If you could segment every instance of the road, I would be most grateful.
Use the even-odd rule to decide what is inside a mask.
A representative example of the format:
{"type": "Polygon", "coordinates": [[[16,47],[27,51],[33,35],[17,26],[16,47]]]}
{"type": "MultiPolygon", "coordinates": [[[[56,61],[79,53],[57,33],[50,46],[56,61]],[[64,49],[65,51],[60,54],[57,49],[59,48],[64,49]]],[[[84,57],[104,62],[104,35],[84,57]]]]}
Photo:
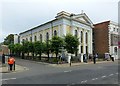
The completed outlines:
{"type": "Polygon", "coordinates": [[[18,64],[25,67],[29,68],[30,69],[25,71],[14,73],[4,73],[2,77],[2,83],[5,84],[66,84],[70,86],[70,85],[81,84],[118,84],[118,65],[119,67],[118,61],[112,62],[101,63],[93,64],[87,64],[78,66],[66,67],[54,67],[47,64],[45,64],[37,62],[25,60],[19,59],[17,59],[16,62],[18,64]]]}

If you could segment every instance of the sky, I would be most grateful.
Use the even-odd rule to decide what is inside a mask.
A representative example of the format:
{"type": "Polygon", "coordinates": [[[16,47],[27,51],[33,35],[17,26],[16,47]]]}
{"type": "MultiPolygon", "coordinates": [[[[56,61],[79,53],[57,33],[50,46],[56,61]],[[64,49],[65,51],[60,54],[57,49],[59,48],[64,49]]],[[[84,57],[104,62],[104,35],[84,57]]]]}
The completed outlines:
{"type": "Polygon", "coordinates": [[[54,19],[58,12],[63,11],[70,12],[68,13],[80,14],[83,9],[83,12],[87,14],[87,15],[91,20],[94,24],[101,22],[110,20],[116,22],[118,22],[118,4],[119,0],[1,0],[0,5],[0,42],[3,42],[5,37],[10,34],[18,34],[22,32],[30,29],[36,26],[40,25],[53,19],[54,19]]]}

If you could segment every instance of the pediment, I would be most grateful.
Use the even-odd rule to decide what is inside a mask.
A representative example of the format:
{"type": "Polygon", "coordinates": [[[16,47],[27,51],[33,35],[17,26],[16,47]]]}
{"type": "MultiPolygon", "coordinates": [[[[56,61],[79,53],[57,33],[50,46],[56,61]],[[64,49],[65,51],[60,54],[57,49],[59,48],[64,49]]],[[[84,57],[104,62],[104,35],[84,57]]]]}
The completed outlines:
{"type": "Polygon", "coordinates": [[[84,14],[80,14],[73,16],[73,18],[78,20],[84,22],[84,23],[93,24],[92,22],[85,13],[84,14]]]}
{"type": "Polygon", "coordinates": [[[89,23],[85,18],[81,17],[82,18],[77,18],[77,19],[86,23],[89,23]]]}

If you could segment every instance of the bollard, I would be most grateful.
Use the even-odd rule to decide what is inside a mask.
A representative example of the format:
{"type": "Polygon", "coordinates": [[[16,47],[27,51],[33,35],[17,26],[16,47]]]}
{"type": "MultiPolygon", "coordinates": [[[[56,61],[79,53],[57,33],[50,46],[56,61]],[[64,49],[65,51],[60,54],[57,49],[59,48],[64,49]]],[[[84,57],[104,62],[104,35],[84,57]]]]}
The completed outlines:
{"type": "Polygon", "coordinates": [[[14,63],[14,72],[15,70],[15,61],[14,63]]]}
{"type": "Polygon", "coordinates": [[[70,61],[70,67],[72,65],[71,62],[71,58],[70,61]]]}

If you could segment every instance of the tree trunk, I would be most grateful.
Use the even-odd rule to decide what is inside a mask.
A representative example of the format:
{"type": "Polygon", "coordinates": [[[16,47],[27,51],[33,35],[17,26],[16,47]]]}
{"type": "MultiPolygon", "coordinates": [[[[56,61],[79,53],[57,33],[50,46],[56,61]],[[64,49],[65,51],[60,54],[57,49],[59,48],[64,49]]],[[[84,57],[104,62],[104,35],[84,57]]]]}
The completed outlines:
{"type": "Polygon", "coordinates": [[[22,51],[22,59],[24,59],[24,53],[22,51]]]}
{"type": "Polygon", "coordinates": [[[77,51],[75,51],[75,56],[77,56],[77,51]]]}
{"type": "Polygon", "coordinates": [[[41,52],[39,55],[39,60],[41,60],[41,52]]]}
{"type": "Polygon", "coordinates": [[[28,58],[29,56],[29,51],[27,54],[28,58]]]}
{"type": "Polygon", "coordinates": [[[56,61],[57,59],[58,53],[56,53],[56,61]]]}
{"type": "Polygon", "coordinates": [[[49,60],[49,49],[47,53],[48,55],[48,62],[49,60]]]}
{"type": "Polygon", "coordinates": [[[34,60],[34,52],[32,52],[32,57],[34,60]]]}

